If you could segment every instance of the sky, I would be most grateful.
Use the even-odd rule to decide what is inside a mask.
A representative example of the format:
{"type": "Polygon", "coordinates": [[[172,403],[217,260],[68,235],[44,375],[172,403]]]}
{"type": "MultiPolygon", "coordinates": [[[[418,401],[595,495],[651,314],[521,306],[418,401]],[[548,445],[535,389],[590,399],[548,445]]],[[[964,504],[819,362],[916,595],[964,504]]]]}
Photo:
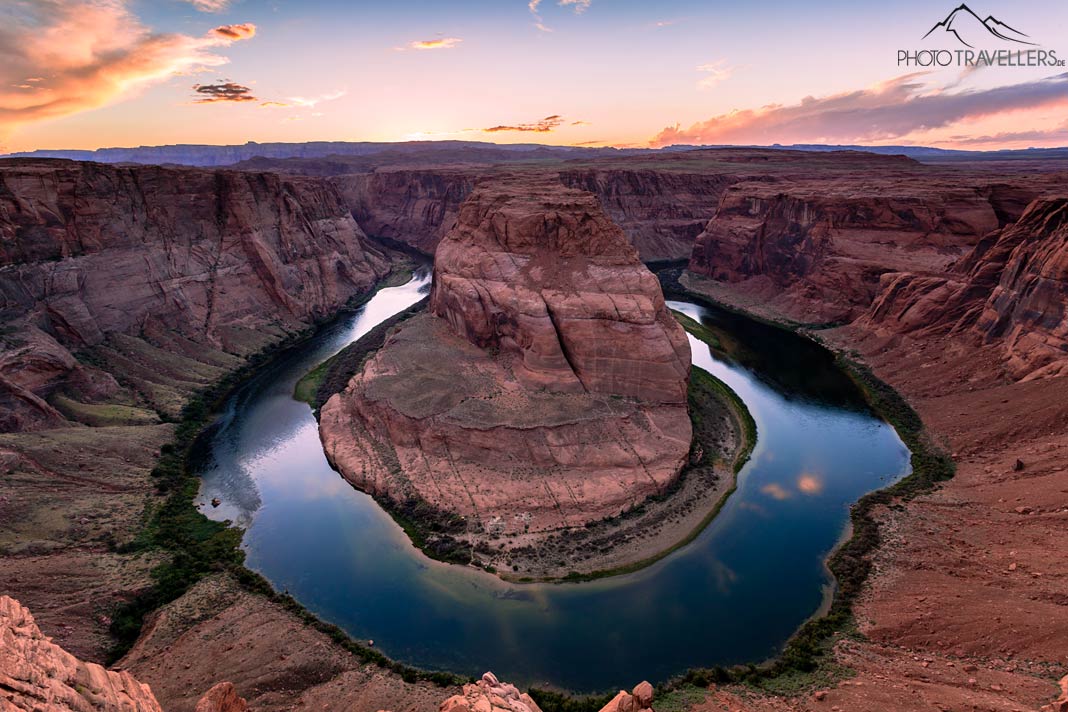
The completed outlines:
{"type": "Polygon", "coordinates": [[[936,50],[1040,51],[1068,59],[1068,4],[1061,0],[967,0],[977,18],[960,15],[946,28],[938,27],[960,0],[896,0],[892,2],[733,2],[702,0],[0,0],[0,151],[170,144],[334,140],[358,141],[459,140],[635,147],[693,144],[828,143],[986,149],[1068,145],[1068,69],[1050,60],[1039,66],[970,66],[920,67],[899,65],[899,51],[936,50]],[[990,16],[1001,22],[998,37],[978,20],[990,16]]]}

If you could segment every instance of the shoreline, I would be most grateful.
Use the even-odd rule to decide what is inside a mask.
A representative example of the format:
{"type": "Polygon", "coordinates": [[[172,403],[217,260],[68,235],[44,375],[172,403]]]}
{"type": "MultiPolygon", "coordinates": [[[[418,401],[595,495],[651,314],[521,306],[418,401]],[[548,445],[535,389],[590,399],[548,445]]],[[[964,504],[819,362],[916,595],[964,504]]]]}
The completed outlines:
{"type": "Polygon", "coordinates": [[[367,291],[356,296],[328,318],[322,319],[247,358],[246,362],[188,399],[176,424],[174,437],[164,447],[152,473],[165,497],[157,510],[150,515],[136,539],[121,549],[126,552],[156,552],[168,557],[153,574],[154,585],[120,606],[113,618],[111,632],[116,641],[108,661],[111,666],[119,665],[150,628],[150,618],[190,592],[204,580],[217,575],[229,576],[243,591],[260,596],[298,618],[301,624],[329,637],[331,641],[358,658],[397,675],[406,682],[426,681],[443,688],[461,685],[471,680],[466,676],[438,671],[421,670],[392,660],[379,651],[360,642],[334,624],[327,623],[289,595],[275,590],[267,578],[245,566],[241,545],[244,529],[208,519],[196,507],[201,478],[191,471],[190,463],[220,413],[219,408],[234,392],[263,369],[301,347],[346,314],[362,306],[382,288],[394,281],[399,270],[393,270],[367,291]]]}
{"type": "MultiPolygon", "coordinates": [[[[874,510],[881,506],[906,503],[917,496],[932,492],[955,474],[955,465],[947,453],[936,443],[917,413],[899,392],[873,374],[869,367],[856,361],[845,347],[826,343],[812,332],[819,327],[799,324],[764,314],[751,314],[744,308],[727,303],[682,283],[677,274],[671,274],[664,286],[665,295],[676,295],[751,318],[809,339],[834,354],[838,365],[858,387],[874,413],[891,425],[910,452],[911,472],[894,483],[866,494],[851,506],[849,519],[842,537],[828,556],[825,564],[832,575],[833,597],[821,605],[822,615],[815,614],[802,624],[786,642],[779,654],[759,664],[689,670],[661,686],[666,691],[717,684],[745,684],[760,687],[763,683],[788,680],[788,690],[776,694],[787,694],[812,688],[834,663],[833,646],[835,639],[855,627],[854,609],[872,573],[872,558],[882,543],[874,510]]],[[[838,674],[841,670],[830,670],[830,676],[838,674]]]]}

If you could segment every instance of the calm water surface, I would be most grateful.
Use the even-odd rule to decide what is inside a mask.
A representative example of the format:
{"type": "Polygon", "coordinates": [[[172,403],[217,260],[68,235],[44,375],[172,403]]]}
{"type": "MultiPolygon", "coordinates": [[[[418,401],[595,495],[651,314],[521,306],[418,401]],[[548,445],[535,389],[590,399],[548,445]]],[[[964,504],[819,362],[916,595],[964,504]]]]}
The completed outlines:
{"type": "Polygon", "coordinates": [[[243,525],[247,564],[320,616],[397,659],[423,668],[478,674],[488,669],[517,684],[549,684],[576,691],[628,688],[641,679],[662,680],[689,667],[759,661],[776,653],[792,632],[821,606],[832,582],[823,562],[845,530],[850,503],[908,473],[908,452],[891,427],[868,413],[851,383],[835,369],[830,354],[802,339],[743,318],[682,301],[669,305],[708,325],[720,339],[715,352],[691,337],[694,363],[726,381],[746,402],[758,425],[758,444],[724,510],[692,544],[636,574],[580,584],[507,584],[484,572],[433,562],[422,555],[371,498],[352,489],[325,461],[310,408],[292,399],[293,385],[303,374],[389,316],[419,300],[429,289],[429,275],[421,272],[406,286],[381,290],[358,314],[342,320],[302,351],[260,373],[231,399],[208,446],[201,499],[221,498],[223,505],[207,514],[243,525]]]}

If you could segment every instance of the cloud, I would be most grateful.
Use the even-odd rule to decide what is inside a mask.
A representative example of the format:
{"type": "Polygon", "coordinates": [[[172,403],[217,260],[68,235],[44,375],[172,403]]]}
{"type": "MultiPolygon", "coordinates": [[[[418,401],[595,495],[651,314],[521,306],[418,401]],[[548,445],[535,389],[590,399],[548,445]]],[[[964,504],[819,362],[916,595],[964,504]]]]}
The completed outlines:
{"type": "Polygon", "coordinates": [[[764,494],[776,500],[781,501],[791,498],[791,493],[789,492],[780,485],[776,483],[770,483],[760,488],[760,491],[764,494]]]}
{"type": "Polygon", "coordinates": [[[580,120],[575,120],[577,121],[573,121],[569,124],[572,126],[585,126],[590,125],[590,121],[580,120]]]}
{"type": "Polygon", "coordinates": [[[1004,147],[1008,145],[1027,146],[1059,142],[1068,144],[1068,121],[1059,126],[1051,129],[1041,129],[1018,131],[1009,131],[977,136],[959,135],[950,136],[945,143],[964,148],[971,148],[987,146],[992,147],[1004,147]]]}
{"type": "Polygon", "coordinates": [[[194,85],[193,89],[200,96],[194,102],[198,103],[241,102],[258,101],[258,97],[253,96],[249,87],[231,82],[219,83],[221,84],[194,85]]]}
{"type": "Polygon", "coordinates": [[[956,123],[1021,110],[1068,105],[1068,74],[993,88],[949,91],[942,87],[929,87],[921,80],[923,73],[906,75],[865,89],[818,98],[808,97],[794,105],[772,105],[722,114],[684,129],[678,125],[664,129],[650,142],[653,147],[681,143],[712,144],[827,143],[865,143],[900,139],[910,134],[949,126],[956,123]]]}
{"type": "Polygon", "coordinates": [[[559,0],[558,4],[563,7],[571,6],[576,14],[581,14],[590,7],[592,0],[559,0]]]}
{"type": "Polygon", "coordinates": [[[210,31],[210,35],[224,39],[234,41],[249,39],[255,36],[257,28],[255,24],[251,23],[243,23],[239,24],[234,24],[218,26],[210,31]]]}
{"type": "Polygon", "coordinates": [[[798,479],[797,485],[800,492],[807,495],[815,495],[821,493],[823,489],[823,481],[816,475],[809,473],[802,473],[798,479]]]}
{"type": "Polygon", "coordinates": [[[322,102],[328,101],[332,101],[345,96],[347,92],[344,90],[337,90],[332,92],[314,97],[309,98],[296,96],[288,99],[291,105],[303,107],[313,107],[322,102]]]}
{"type": "Polygon", "coordinates": [[[460,38],[450,37],[440,38],[431,40],[415,41],[410,42],[407,46],[398,49],[434,50],[443,49],[452,49],[464,41],[460,38]]]}
{"type": "Polygon", "coordinates": [[[185,0],[199,11],[204,12],[216,13],[221,12],[229,7],[231,0],[185,0]]]}
{"type": "Polygon", "coordinates": [[[697,71],[706,74],[697,83],[698,89],[710,89],[724,81],[728,80],[733,75],[734,67],[727,64],[726,60],[722,59],[713,62],[697,66],[697,71]]]}
{"type": "MultiPolygon", "coordinates": [[[[543,0],[529,0],[528,5],[528,9],[534,20],[535,27],[543,32],[553,32],[552,28],[547,26],[544,22],[539,9],[543,0]]],[[[581,14],[587,10],[592,4],[592,0],[558,0],[557,4],[562,7],[566,7],[570,6],[575,14],[581,14]]]]}
{"type": "Polygon", "coordinates": [[[488,133],[507,132],[511,131],[518,132],[528,132],[547,133],[552,131],[560,126],[564,123],[564,118],[559,115],[550,115],[536,122],[512,125],[500,125],[482,129],[482,131],[488,133]]]}
{"type": "Polygon", "coordinates": [[[4,57],[0,64],[0,137],[8,134],[19,125],[69,115],[109,104],[145,86],[183,72],[192,72],[203,67],[218,67],[229,60],[215,52],[236,40],[210,32],[200,37],[152,32],[129,11],[125,0],[36,0],[31,3],[10,3],[0,6],[0,49],[4,57]],[[32,83],[27,78],[34,79],[35,91],[16,89],[11,86],[32,83]]]}

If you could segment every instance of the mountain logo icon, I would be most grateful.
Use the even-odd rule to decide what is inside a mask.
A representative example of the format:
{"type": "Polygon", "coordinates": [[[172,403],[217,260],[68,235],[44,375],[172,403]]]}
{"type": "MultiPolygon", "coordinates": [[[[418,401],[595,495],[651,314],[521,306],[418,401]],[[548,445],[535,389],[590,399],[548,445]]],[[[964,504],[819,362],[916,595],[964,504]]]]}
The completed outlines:
{"type": "Polygon", "coordinates": [[[935,24],[923,37],[925,39],[937,31],[941,30],[952,35],[965,46],[973,48],[984,39],[992,36],[1004,41],[1035,46],[1028,35],[1015,29],[990,14],[984,20],[964,3],[957,7],[943,20],[935,24]]]}

